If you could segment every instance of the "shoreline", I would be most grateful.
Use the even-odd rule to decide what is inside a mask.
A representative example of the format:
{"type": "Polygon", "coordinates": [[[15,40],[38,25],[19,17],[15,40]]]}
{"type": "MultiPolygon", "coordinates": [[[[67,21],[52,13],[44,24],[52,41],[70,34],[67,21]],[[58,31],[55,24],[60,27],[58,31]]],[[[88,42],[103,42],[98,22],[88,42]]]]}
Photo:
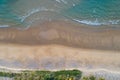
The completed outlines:
{"type": "Polygon", "coordinates": [[[68,22],[62,22],[58,21],[54,22],[48,22],[42,23],[42,24],[37,22],[37,23],[32,25],[31,27],[26,30],[22,29],[23,30],[20,30],[16,28],[0,28],[0,61],[1,59],[0,64],[5,65],[7,64],[11,66],[10,64],[14,64],[14,65],[22,67],[21,65],[23,64],[27,66],[37,67],[42,65],[43,68],[46,65],[50,66],[63,64],[62,65],[61,67],[65,66],[67,67],[64,62],[64,60],[68,61],[67,63],[68,67],[69,65],[73,67],[80,66],[84,67],[89,66],[91,69],[93,66],[93,64],[98,65],[104,68],[105,67],[109,65],[109,68],[113,69],[112,68],[111,66],[113,65],[118,67],[120,64],[119,65],[120,47],[120,41],[119,30],[115,30],[104,28],[87,27],[82,25],[77,25],[71,24],[68,22]],[[53,60],[56,60],[58,61],[51,65],[49,65],[53,60]],[[39,65],[36,64],[40,61],[41,60],[43,60],[43,63],[39,63],[39,65]],[[50,62],[46,62],[50,59],[52,60],[50,62]],[[56,59],[57,55],[59,57],[58,60],[56,59]],[[32,66],[33,63],[35,63],[35,66],[32,66]],[[60,64],[57,64],[57,62],[60,62],[60,64]],[[71,56],[75,56],[74,55],[76,56],[72,58],[71,56]],[[20,61],[20,58],[24,58],[22,59],[20,61]],[[42,56],[43,56],[43,58],[39,57],[42,56]],[[29,61],[30,59],[31,63],[29,61]],[[107,59],[108,61],[108,62],[106,61],[107,59]],[[104,64],[107,63],[107,65],[104,64]],[[25,56],[23,55],[26,54],[25,56]],[[54,57],[53,59],[51,58],[54,57]],[[104,65],[101,64],[103,63],[104,65]],[[29,64],[31,65],[26,65],[29,64]],[[78,65],[81,64],[83,65],[78,65]],[[71,64],[70,62],[71,60],[71,64]],[[98,60],[98,64],[97,62],[98,60]]]}
{"type": "Polygon", "coordinates": [[[37,22],[32,25],[27,29],[18,29],[13,27],[7,28],[0,28],[0,42],[5,43],[21,44],[24,45],[42,45],[57,44],[74,47],[79,48],[94,49],[103,50],[120,51],[120,30],[116,28],[108,27],[92,27],[86,26],[81,24],[81,25],[74,24],[69,22],[55,21],[49,21],[51,22],[47,22],[41,23],[37,22]]]}
{"type": "Polygon", "coordinates": [[[57,22],[51,22],[39,23],[33,24],[30,28],[26,29],[19,29],[11,27],[12,28],[0,28],[0,68],[3,68],[6,72],[6,69],[15,72],[13,71],[18,72],[22,70],[20,69],[24,69],[35,70],[33,69],[40,70],[58,70],[73,69],[77,69],[83,71],[84,75],[88,75],[93,74],[97,76],[105,76],[106,80],[119,80],[120,72],[120,67],[119,69],[120,63],[120,34],[120,30],[118,29],[107,28],[89,27],[82,25],[77,25],[67,22],[55,21],[57,22]]]}

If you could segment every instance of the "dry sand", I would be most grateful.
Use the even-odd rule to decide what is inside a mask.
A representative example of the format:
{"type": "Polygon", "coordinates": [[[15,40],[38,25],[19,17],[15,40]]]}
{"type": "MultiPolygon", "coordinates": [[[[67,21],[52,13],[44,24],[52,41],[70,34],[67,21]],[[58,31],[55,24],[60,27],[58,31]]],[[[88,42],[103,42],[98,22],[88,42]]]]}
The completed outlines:
{"type": "MultiPolygon", "coordinates": [[[[71,23],[67,22],[61,22],[55,21],[57,22],[48,22],[35,24],[31,27],[27,29],[22,29],[20,30],[16,28],[4,28],[0,29],[0,61],[1,69],[3,65],[4,66],[9,68],[18,69],[39,69],[43,70],[64,69],[72,69],[70,68],[82,69],[84,73],[84,75],[89,74],[94,74],[96,71],[95,70],[96,68],[100,73],[100,74],[104,74],[104,73],[104,70],[100,71],[103,69],[108,70],[105,74],[105,75],[111,76],[107,73],[111,73],[108,71],[117,71],[114,73],[114,72],[110,75],[115,75],[117,73],[120,73],[120,32],[119,28],[112,28],[103,27],[99,28],[93,27],[89,27],[82,25],[75,25],[71,23]],[[84,71],[85,68],[88,72],[84,71]],[[92,72],[90,71],[88,70],[92,70],[92,72]]],[[[120,78],[118,76],[120,76],[119,74],[117,74],[118,75],[113,79],[113,77],[107,78],[106,77],[107,80],[119,80],[120,78]]],[[[98,71],[97,75],[100,76],[98,71]]]]}
{"type": "Polygon", "coordinates": [[[6,44],[1,44],[0,47],[0,64],[4,66],[10,67],[21,68],[28,68],[45,69],[55,69],[59,68],[63,69],[72,68],[86,68],[90,69],[101,68],[105,68],[113,70],[120,70],[120,54],[119,52],[111,51],[92,50],[88,49],[84,49],[68,47],[58,45],[54,45],[36,46],[32,46],[20,45],[6,44]]]}
{"type": "Polygon", "coordinates": [[[50,45],[34,46],[9,44],[1,44],[0,47],[0,57],[1,71],[6,71],[6,70],[11,72],[11,69],[13,72],[17,72],[23,70],[30,70],[34,69],[47,70],[53,70],[70,69],[78,69],[82,71],[83,71],[83,76],[94,75],[98,78],[101,77],[107,78],[105,79],[108,80],[119,80],[120,78],[120,53],[115,51],[105,51],[99,50],[83,49],[77,48],[67,47],[60,45],[50,45]]]}

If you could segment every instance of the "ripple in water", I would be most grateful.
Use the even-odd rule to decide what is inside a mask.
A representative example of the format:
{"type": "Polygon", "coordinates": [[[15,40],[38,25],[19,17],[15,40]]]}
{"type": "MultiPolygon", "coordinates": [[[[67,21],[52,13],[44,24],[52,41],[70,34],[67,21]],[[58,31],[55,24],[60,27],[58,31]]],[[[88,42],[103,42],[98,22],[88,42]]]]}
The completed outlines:
{"type": "Polygon", "coordinates": [[[16,0],[0,0],[0,27],[9,27],[11,25],[19,24],[19,19],[17,15],[13,12],[12,11],[11,5],[15,3],[14,2],[18,1],[16,0]]]}
{"type": "Polygon", "coordinates": [[[75,21],[86,24],[95,25],[113,25],[120,24],[120,10],[119,6],[120,4],[120,0],[80,0],[80,2],[71,7],[66,10],[65,11],[66,17],[67,17],[75,21]]]}
{"type": "Polygon", "coordinates": [[[37,20],[41,21],[48,20],[61,20],[68,19],[72,21],[81,23],[91,25],[119,25],[120,23],[120,7],[119,9],[120,1],[118,0],[0,0],[0,27],[6,27],[19,25],[20,26],[28,26],[30,25],[37,20]]]}

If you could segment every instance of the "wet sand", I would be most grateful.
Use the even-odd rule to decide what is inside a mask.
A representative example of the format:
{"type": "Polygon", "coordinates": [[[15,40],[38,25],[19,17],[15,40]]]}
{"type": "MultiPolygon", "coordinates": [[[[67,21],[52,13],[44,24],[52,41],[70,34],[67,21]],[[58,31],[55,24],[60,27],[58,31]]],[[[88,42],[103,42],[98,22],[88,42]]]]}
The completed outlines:
{"type": "Polygon", "coordinates": [[[54,22],[56,21],[52,22],[48,22],[42,23],[41,24],[39,23],[32,25],[33,26],[27,29],[20,29],[22,30],[15,28],[1,28],[0,31],[0,42],[5,43],[12,43],[28,45],[37,45],[54,44],[59,44],[67,46],[82,48],[92,49],[111,50],[120,50],[120,32],[119,28],[112,28],[102,27],[100,28],[96,27],[92,27],[81,25],[75,25],[71,23],[67,22],[58,21],[54,22]]]}
{"type": "MultiPolygon", "coordinates": [[[[97,69],[107,69],[107,70],[120,72],[120,31],[119,29],[110,27],[111,28],[103,27],[100,28],[96,27],[89,27],[82,25],[75,25],[71,23],[67,22],[57,21],[53,21],[55,22],[51,22],[39,23],[35,24],[31,27],[27,29],[18,29],[13,27],[11,28],[1,28],[0,31],[0,67],[4,66],[9,68],[20,69],[39,69],[43,70],[64,69],[76,68],[77,69],[84,68],[88,70],[97,69]]],[[[120,80],[118,79],[110,79],[113,80],[120,80]]],[[[95,72],[97,71],[92,70],[95,72]]]]}

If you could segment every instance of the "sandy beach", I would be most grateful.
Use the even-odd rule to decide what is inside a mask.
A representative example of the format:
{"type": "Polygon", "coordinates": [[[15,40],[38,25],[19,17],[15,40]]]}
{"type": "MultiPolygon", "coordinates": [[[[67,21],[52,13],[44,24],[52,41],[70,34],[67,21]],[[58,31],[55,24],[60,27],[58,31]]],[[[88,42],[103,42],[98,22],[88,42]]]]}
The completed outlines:
{"type": "Polygon", "coordinates": [[[105,51],[97,50],[93,50],[76,48],[68,47],[57,45],[51,45],[39,46],[35,46],[17,45],[6,44],[2,45],[1,43],[0,48],[1,53],[0,56],[0,62],[1,66],[5,66],[13,68],[20,68],[40,69],[59,69],[76,68],[85,68],[89,69],[104,68],[112,70],[120,70],[119,65],[120,67],[120,62],[119,60],[120,56],[119,52],[105,51]]]}
{"type": "Polygon", "coordinates": [[[69,22],[55,21],[52,22],[50,21],[51,22],[37,23],[33,25],[29,28],[28,29],[6,28],[1,28],[0,31],[0,42],[5,43],[14,43],[28,45],[37,45],[54,44],[59,44],[74,47],[94,49],[109,50],[115,50],[119,51],[120,49],[120,33],[119,28],[105,27],[93,27],[81,25],[76,25],[69,22]]]}
{"type": "MultiPolygon", "coordinates": [[[[107,70],[120,72],[120,30],[116,28],[109,27],[100,27],[102,28],[96,27],[90,27],[83,25],[75,25],[71,23],[67,22],[57,21],[53,21],[55,22],[49,22],[33,24],[30,28],[26,29],[20,29],[12,27],[10,28],[0,28],[0,64],[1,68],[4,67],[8,68],[21,69],[34,69],[49,70],[58,69],[56,70],[63,69],[68,69],[72,68],[79,69],[83,69],[84,68],[88,70],[93,70],[95,73],[94,69],[103,69],[107,70]]],[[[120,80],[118,79],[117,78],[113,80],[120,80]]],[[[114,79],[110,79],[108,80],[112,80],[114,79]]]]}

